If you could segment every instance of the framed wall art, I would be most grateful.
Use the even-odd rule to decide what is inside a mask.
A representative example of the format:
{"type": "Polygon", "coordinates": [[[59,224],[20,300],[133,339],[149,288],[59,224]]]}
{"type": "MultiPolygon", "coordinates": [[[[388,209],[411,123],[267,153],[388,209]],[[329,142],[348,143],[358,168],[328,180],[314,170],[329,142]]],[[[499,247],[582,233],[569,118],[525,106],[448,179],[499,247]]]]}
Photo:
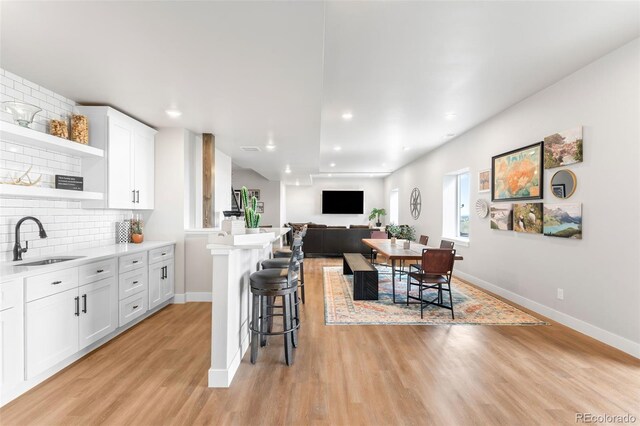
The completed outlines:
{"type": "Polygon", "coordinates": [[[515,203],[513,206],[513,229],[515,232],[541,234],[543,231],[543,203],[515,203]]]}
{"type": "Polygon", "coordinates": [[[264,213],[264,202],[257,202],[256,214],[257,213],[264,213]]]}
{"type": "Polygon", "coordinates": [[[544,235],[556,237],[578,239],[582,239],[582,205],[578,203],[574,204],[545,204],[543,217],[544,219],[544,235]]]}
{"type": "Polygon", "coordinates": [[[543,141],[492,157],[492,178],[491,185],[492,201],[513,201],[543,199],[543,141]]]}
{"type": "Polygon", "coordinates": [[[578,163],[583,161],[583,143],[582,126],[577,127],[553,134],[544,138],[544,167],[547,169],[578,163]]]}
{"type": "Polygon", "coordinates": [[[489,192],[490,190],[491,176],[491,169],[487,169],[479,172],[478,177],[478,192],[481,193],[489,192]]]}

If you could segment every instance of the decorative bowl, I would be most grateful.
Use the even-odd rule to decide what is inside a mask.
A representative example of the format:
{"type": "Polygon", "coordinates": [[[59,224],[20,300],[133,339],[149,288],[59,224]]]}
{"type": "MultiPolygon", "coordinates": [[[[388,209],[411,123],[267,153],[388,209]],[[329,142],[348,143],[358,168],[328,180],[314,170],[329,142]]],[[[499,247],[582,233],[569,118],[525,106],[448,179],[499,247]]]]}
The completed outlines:
{"type": "Polygon", "coordinates": [[[3,103],[3,109],[8,112],[12,114],[15,122],[19,125],[23,127],[28,127],[33,121],[36,114],[43,110],[35,105],[19,102],[13,101],[8,101],[3,103]]]}

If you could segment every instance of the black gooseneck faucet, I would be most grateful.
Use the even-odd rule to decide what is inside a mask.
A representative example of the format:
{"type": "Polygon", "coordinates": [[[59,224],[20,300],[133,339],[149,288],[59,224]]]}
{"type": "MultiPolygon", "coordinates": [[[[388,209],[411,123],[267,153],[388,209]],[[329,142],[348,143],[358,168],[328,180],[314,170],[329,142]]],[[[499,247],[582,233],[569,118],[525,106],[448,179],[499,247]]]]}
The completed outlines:
{"type": "Polygon", "coordinates": [[[40,238],[47,238],[47,235],[45,231],[41,222],[37,218],[30,216],[26,216],[28,217],[24,217],[17,222],[15,229],[15,243],[13,249],[13,261],[18,261],[22,260],[22,253],[27,252],[28,248],[28,241],[26,241],[26,247],[23,249],[20,244],[20,228],[23,222],[27,220],[32,220],[38,225],[39,229],[39,234],[40,238]]]}

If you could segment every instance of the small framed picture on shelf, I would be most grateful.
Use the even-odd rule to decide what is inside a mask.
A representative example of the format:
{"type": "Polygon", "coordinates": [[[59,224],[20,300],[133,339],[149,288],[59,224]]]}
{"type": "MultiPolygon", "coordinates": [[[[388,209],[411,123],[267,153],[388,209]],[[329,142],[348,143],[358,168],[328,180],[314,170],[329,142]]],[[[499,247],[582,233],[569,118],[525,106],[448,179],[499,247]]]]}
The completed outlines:
{"type": "Polygon", "coordinates": [[[552,184],[552,191],[555,196],[562,199],[566,198],[566,189],[565,184],[552,184]]]}
{"type": "Polygon", "coordinates": [[[257,204],[256,213],[264,213],[264,202],[258,202],[257,204]]]}
{"type": "Polygon", "coordinates": [[[236,203],[239,209],[242,210],[243,208],[241,192],[240,190],[233,190],[236,203]]]}

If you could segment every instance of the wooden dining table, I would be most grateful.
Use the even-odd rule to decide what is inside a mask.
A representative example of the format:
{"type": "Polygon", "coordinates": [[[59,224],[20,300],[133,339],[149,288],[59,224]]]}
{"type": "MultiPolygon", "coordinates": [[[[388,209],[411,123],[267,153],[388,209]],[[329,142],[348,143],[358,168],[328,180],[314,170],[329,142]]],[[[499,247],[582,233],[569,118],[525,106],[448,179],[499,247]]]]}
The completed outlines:
{"type": "MultiPolygon", "coordinates": [[[[404,248],[404,244],[405,240],[397,240],[395,244],[391,244],[391,239],[377,239],[365,238],[361,240],[365,245],[376,251],[391,261],[393,302],[396,303],[395,286],[396,264],[397,261],[416,261],[422,259],[422,250],[429,248],[434,249],[439,247],[434,247],[420,244],[415,242],[410,242],[410,247],[407,249],[404,248]]],[[[455,260],[459,261],[463,260],[463,256],[456,254],[455,256],[455,260]]]]}

